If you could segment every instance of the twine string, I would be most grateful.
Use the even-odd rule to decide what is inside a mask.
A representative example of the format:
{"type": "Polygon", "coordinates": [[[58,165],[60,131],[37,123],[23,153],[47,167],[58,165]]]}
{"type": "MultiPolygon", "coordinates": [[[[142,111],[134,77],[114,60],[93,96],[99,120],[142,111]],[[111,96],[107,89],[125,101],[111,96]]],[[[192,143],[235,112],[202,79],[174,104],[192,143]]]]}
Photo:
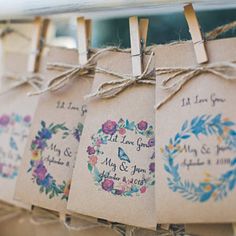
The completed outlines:
{"type": "Polygon", "coordinates": [[[96,59],[102,54],[109,51],[112,51],[116,48],[112,47],[108,47],[98,51],[89,58],[86,64],[82,65],[72,65],[60,63],[54,63],[48,64],[48,69],[51,70],[57,70],[61,71],[62,70],[67,70],[52,79],[51,79],[45,88],[39,91],[34,92],[29,94],[31,96],[35,95],[39,95],[49,91],[54,91],[60,89],[73,78],[82,78],[82,76],[86,75],[90,75],[94,73],[97,60],[96,59]]]}
{"type": "Polygon", "coordinates": [[[233,21],[231,22],[217,27],[211,31],[205,34],[206,41],[207,40],[211,40],[215,39],[222,34],[223,34],[229,31],[230,30],[232,30],[236,28],[236,21],[233,21]]]}
{"type": "Polygon", "coordinates": [[[7,74],[3,77],[9,80],[15,81],[17,83],[15,83],[12,85],[11,85],[5,89],[0,90],[0,94],[3,94],[11,90],[19,87],[25,84],[29,84],[35,90],[40,90],[43,86],[43,82],[44,80],[42,75],[40,74],[35,73],[27,75],[21,76],[16,75],[11,73],[5,73],[7,74]]]}
{"type": "Polygon", "coordinates": [[[154,72],[156,71],[151,70],[149,73],[149,69],[154,53],[152,52],[150,56],[147,64],[142,74],[139,76],[126,75],[114,72],[97,66],[95,72],[102,73],[113,76],[117,77],[118,79],[105,82],[100,85],[99,86],[95,92],[85,96],[85,99],[96,98],[104,98],[104,99],[113,97],[117,95],[133,84],[145,84],[154,85],[155,83],[155,77],[154,72]]]}
{"type": "Polygon", "coordinates": [[[236,61],[231,61],[233,62],[224,62],[214,63],[202,66],[195,67],[181,68],[156,68],[156,75],[167,75],[167,78],[162,81],[160,86],[157,86],[161,89],[168,92],[169,94],[161,101],[156,105],[156,109],[158,109],[164,105],[166,103],[183,88],[186,83],[202,74],[208,73],[214,75],[215,75],[215,77],[221,78],[225,80],[230,81],[236,80],[236,74],[235,76],[236,68],[236,61]],[[174,80],[174,82],[171,81],[174,80]]]}

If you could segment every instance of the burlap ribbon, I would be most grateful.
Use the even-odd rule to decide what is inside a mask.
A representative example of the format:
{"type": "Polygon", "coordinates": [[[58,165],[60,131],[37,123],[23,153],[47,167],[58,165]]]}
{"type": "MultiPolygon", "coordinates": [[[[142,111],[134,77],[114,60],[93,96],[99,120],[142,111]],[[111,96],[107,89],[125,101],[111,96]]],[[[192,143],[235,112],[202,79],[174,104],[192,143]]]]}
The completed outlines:
{"type": "Polygon", "coordinates": [[[168,77],[162,81],[161,85],[158,87],[170,93],[165,97],[165,98],[156,105],[156,109],[158,109],[166,103],[176,94],[183,88],[186,83],[193,79],[198,78],[199,75],[205,74],[209,73],[213,75],[217,78],[217,77],[225,80],[230,81],[236,80],[236,61],[232,61],[230,62],[221,62],[203,65],[203,66],[194,67],[178,68],[167,68],[169,67],[163,68],[156,68],[156,74],[160,76],[161,75],[168,75],[168,77]],[[170,82],[174,80],[174,82],[170,82]]]}

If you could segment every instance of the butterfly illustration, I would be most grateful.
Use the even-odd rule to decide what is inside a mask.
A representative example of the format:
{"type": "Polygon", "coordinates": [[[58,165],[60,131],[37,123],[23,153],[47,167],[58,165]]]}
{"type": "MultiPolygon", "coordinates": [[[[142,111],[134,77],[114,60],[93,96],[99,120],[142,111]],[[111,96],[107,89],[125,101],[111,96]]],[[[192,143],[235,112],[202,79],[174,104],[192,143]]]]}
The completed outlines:
{"type": "Polygon", "coordinates": [[[118,156],[120,160],[129,162],[130,164],[130,160],[128,156],[125,152],[121,147],[118,147],[118,156]]]}
{"type": "Polygon", "coordinates": [[[130,122],[127,120],[126,119],[125,125],[126,129],[131,130],[131,131],[134,130],[135,126],[135,125],[134,121],[130,122]]]}
{"type": "Polygon", "coordinates": [[[17,145],[13,137],[10,137],[10,147],[15,150],[19,150],[18,149],[17,145]]]}

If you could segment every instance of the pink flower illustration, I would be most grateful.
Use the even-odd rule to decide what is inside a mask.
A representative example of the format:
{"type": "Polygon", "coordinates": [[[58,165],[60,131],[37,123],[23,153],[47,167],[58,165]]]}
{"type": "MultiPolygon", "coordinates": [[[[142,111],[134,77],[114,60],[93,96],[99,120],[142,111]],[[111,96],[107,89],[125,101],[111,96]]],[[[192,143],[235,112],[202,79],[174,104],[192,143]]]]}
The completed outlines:
{"type": "Polygon", "coordinates": [[[100,146],[102,144],[102,140],[101,139],[97,139],[96,144],[98,146],[100,146]]]}
{"type": "Polygon", "coordinates": [[[97,160],[98,160],[97,156],[91,156],[89,159],[89,163],[93,166],[95,166],[97,164],[97,160]]]}
{"type": "Polygon", "coordinates": [[[142,193],[145,193],[147,189],[146,186],[142,186],[140,189],[141,194],[142,193]]]}
{"type": "Polygon", "coordinates": [[[140,121],[137,125],[139,130],[146,130],[148,126],[148,123],[147,122],[142,120],[143,121],[140,121]]]}
{"type": "Polygon", "coordinates": [[[121,128],[120,130],[119,128],[119,134],[124,135],[126,132],[125,128],[121,128]]]}

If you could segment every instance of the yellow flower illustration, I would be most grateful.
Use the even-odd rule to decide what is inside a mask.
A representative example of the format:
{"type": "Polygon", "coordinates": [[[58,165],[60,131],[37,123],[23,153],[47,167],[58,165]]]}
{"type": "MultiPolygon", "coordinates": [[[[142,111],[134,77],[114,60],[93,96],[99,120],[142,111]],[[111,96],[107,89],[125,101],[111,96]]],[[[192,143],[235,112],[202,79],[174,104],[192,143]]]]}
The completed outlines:
{"type": "Polygon", "coordinates": [[[218,136],[217,139],[218,143],[221,144],[223,140],[221,136],[218,136]]]}
{"type": "Polygon", "coordinates": [[[35,161],[39,160],[41,157],[40,152],[38,150],[34,150],[32,153],[32,160],[35,161]]]}
{"type": "Polygon", "coordinates": [[[208,192],[212,190],[212,186],[210,185],[206,185],[205,187],[204,185],[204,190],[208,192]]]}
{"type": "Polygon", "coordinates": [[[170,150],[173,150],[174,147],[173,144],[169,144],[168,147],[170,150]]]}

